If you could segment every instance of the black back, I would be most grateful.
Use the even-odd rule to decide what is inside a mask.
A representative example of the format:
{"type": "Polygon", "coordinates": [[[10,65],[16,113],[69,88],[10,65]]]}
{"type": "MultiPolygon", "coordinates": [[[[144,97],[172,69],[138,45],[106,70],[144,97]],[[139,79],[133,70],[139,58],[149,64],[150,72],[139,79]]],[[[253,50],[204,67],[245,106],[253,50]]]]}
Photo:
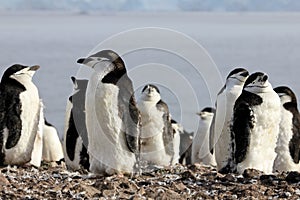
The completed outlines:
{"type": "Polygon", "coordinates": [[[200,111],[203,112],[215,113],[215,109],[211,107],[205,107],[205,108],[200,111]]]}
{"type": "Polygon", "coordinates": [[[74,84],[77,84],[77,88],[78,92],[69,97],[70,102],[72,102],[73,106],[70,114],[69,125],[66,135],[66,148],[67,154],[70,160],[73,161],[75,157],[75,153],[76,143],[79,136],[82,138],[83,142],[83,146],[80,153],[80,163],[85,169],[89,169],[89,156],[87,150],[88,143],[87,134],[87,130],[85,120],[85,97],[88,80],[76,80],[76,79],[72,77],[74,84]]]}
{"type": "Polygon", "coordinates": [[[3,137],[3,132],[6,127],[9,131],[7,141],[5,147],[7,149],[13,148],[18,142],[21,136],[22,124],[21,118],[21,114],[22,110],[21,109],[20,94],[26,90],[22,84],[15,80],[10,78],[11,75],[27,67],[17,64],[10,67],[5,71],[1,80],[0,87],[0,143],[0,147],[1,151],[0,156],[0,164],[3,164],[4,160],[3,145],[4,144],[3,137]]]}

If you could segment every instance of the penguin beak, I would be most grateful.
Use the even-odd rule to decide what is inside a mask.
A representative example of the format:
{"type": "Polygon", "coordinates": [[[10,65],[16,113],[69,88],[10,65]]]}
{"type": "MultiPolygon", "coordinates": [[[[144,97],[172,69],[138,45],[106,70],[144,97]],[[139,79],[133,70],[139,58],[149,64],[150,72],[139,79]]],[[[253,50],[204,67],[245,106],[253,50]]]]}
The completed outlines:
{"type": "Polygon", "coordinates": [[[81,58],[77,60],[77,63],[82,64],[84,63],[85,58],[81,58]]]}
{"type": "Polygon", "coordinates": [[[265,83],[268,79],[268,76],[266,75],[264,75],[262,79],[265,83]]]}
{"type": "Polygon", "coordinates": [[[74,76],[71,76],[71,79],[73,83],[77,80],[76,79],[74,76]]]}
{"type": "Polygon", "coordinates": [[[31,71],[36,71],[41,67],[37,65],[33,65],[35,66],[32,66],[28,69],[31,71]]]}
{"type": "Polygon", "coordinates": [[[93,61],[93,59],[88,57],[89,58],[79,58],[77,61],[78,64],[85,64],[91,61],[93,61]]]}

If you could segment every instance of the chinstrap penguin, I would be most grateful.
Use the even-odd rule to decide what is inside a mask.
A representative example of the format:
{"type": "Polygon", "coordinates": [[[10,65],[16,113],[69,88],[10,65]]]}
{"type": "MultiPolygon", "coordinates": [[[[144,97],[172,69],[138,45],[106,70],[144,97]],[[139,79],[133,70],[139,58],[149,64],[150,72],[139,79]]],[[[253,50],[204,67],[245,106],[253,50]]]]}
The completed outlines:
{"type": "Polygon", "coordinates": [[[139,138],[140,130],[140,115],[136,105],[132,83],[126,72],[125,63],[117,53],[111,50],[103,50],[86,58],[80,58],[77,62],[86,66],[91,67],[94,71],[88,82],[85,105],[86,115],[86,123],[89,143],[88,148],[90,159],[90,172],[98,174],[118,174],[139,172],[139,154],[140,142],[139,138]]]}
{"type": "Polygon", "coordinates": [[[43,143],[42,160],[48,162],[59,162],[63,160],[64,159],[64,155],[62,145],[56,128],[45,119],[47,118],[44,118],[43,123],[43,143]]]}
{"type": "Polygon", "coordinates": [[[141,133],[141,161],[146,165],[150,165],[168,166],[172,164],[173,160],[174,153],[173,140],[173,131],[171,123],[171,119],[168,107],[166,103],[162,101],[159,89],[155,85],[149,84],[142,89],[142,93],[139,99],[138,103],[138,107],[140,111],[141,115],[141,122],[142,126],[141,133]]]}
{"type": "Polygon", "coordinates": [[[230,132],[230,123],[232,118],[233,108],[236,100],[242,92],[244,84],[250,73],[246,69],[240,68],[236,68],[230,72],[226,79],[226,83],[217,96],[216,105],[216,112],[214,116],[210,130],[209,143],[209,148],[214,155],[216,160],[217,166],[217,170],[222,173],[224,170],[224,174],[227,170],[223,167],[226,167],[229,160],[232,152],[230,132]]]}
{"type": "Polygon", "coordinates": [[[40,67],[36,65],[31,67],[15,64],[7,69],[4,73],[0,85],[0,147],[1,151],[0,156],[0,165],[22,165],[29,162],[31,159],[31,154],[33,149],[34,143],[38,129],[38,125],[40,118],[40,100],[38,90],[34,83],[31,81],[34,74],[40,67]]]}
{"type": "Polygon", "coordinates": [[[215,111],[215,109],[210,107],[205,107],[201,112],[197,113],[199,115],[200,119],[198,130],[194,136],[192,146],[192,156],[191,158],[192,164],[197,163],[210,166],[216,166],[216,162],[214,157],[215,156],[210,153],[209,146],[209,140],[210,128],[215,111]]]}
{"type": "Polygon", "coordinates": [[[69,98],[67,104],[66,113],[65,128],[64,133],[63,146],[65,161],[67,168],[73,170],[78,170],[82,168],[89,170],[90,165],[89,160],[89,155],[87,150],[88,146],[87,130],[86,125],[85,108],[86,88],[87,90],[88,80],[83,79],[83,80],[74,78],[76,77],[71,77],[72,82],[73,84],[74,90],[73,94],[69,98]]]}
{"type": "Polygon", "coordinates": [[[232,156],[231,163],[228,163],[231,170],[241,173],[246,169],[251,168],[262,171],[267,174],[271,174],[273,170],[273,164],[276,156],[275,149],[279,131],[279,125],[281,118],[281,105],[279,97],[268,80],[267,74],[259,72],[257,72],[250,75],[245,84],[242,93],[235,103],[234,110],[231,135],[232,139],[232,145],[234,150],[232,156]]]}
{"type": "Polygon", "coordinates": [[[296,171],[300,172],[300,166],[299,162],[300,156],[300,117],[299,112],[297,106],[297,99],[295,94],[290,88],[285,86],[281,86],[274,89],[274,90],[279,96],[282,104],[281,111],[281,118],[279,136],[278,135],[277,145],[275,150],[277,154],[276,158],[274,162],[273,170],[274,172],[279,171],[279,172],[288,171],[296,171]]]}

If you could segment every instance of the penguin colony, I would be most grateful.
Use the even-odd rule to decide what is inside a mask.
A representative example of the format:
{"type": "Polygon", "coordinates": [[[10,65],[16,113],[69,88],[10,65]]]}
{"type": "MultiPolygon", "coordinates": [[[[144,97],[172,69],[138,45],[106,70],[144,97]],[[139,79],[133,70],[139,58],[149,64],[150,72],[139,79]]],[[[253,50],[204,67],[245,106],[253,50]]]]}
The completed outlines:
{"type": "Polygon", "coordinates": [[[244,68],[233,69],[228,75],[224,86],[217,95],[215,108],[207,107],[199,112],[199,126],[195,133],[187,133],[179,123],[172,119],[167,103],[163,101],[158,86],[150,83],[144,86],[137,100],[133,88],[133,84],[127,73],[125,63],[117,53],[111,50],[103,50],[85,58],[77,59],[78,64],[91,68],[93,72],[89,79],[83,80],[71,77],[75,89],[67,101],[64,136],[62,144],[54,126],[49,123],[44,117],[44,106],[32,78],[39,66],[25,66],[18,64],[8,67],[1,78],[0,89],[0,165],[19,165],[30,164],[36,167],[40,166],[42,161],[51,162],[58,162],[64,160],[69,171],[83,169],[95,174],[127,174],[138,173],[155,166],[171,166],[177,163],[192,164],[197,163],[217,168],[220,173],[242,173],[246,169],[256,169],[268,174],[287,171],[300,171],[300,117],[295,93],[288,86],[280,86],[273,89],[267,74],[263,72],[255,72],[251,74],[244,68]]]}

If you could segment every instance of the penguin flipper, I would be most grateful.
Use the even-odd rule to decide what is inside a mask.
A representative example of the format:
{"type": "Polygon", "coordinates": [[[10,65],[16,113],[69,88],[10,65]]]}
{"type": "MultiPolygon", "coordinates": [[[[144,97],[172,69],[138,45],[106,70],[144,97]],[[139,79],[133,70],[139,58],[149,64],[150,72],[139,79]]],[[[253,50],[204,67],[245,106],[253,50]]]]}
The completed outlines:
{"type": "Polygon", "coordinates": [[[6,120],[6,126],[8,130],[8,136],[5,147],[6,149],[10,149],[14,147],[18,142],[21,136],[22,125],[21,114],[22,110],[21,109],[21,103],[19,98],[18,98],[14,95],[12,95],[11,99],[11,103],[10,105],[6,105],[7,109],[7,113],[10,113],[6,120]]]}
{"type": "Polygon", "coordinates": [[[157,103],[156,108],[164,113],[163,116],[164,126],[163,135],[163,139],[165,150],[165,151],[168,155],[173,156],[174,154],[174,150],[173,145],[174,147],[173,140],[173,136],[174,138],[173,131],[171,122],[171,118],[170,116],[168,107],[166,103],[161,100],[157,103]]]}
{"type": "Polygon", "coordinates": [[[73,161],[75,157],[75,152],[76,144],[78,136],[78,131],[77,133],[76,125],[74,121],[74,112],[71,110],[69,121],[69,128],[67,130],[65,139],[66,145],[66,153],[70,160],[73,161]]]}
{"type": "MultiPolygon", "coordinates": [[[[294,162],[298,164],[300,159],[300,116],[298,111],[296,107],[295,106],[291,106],[291,109],[295,109],[294,112],[294,113],[298,113],[297,114],[297,115],[293,117],[293,126],[292,130],[293,132],[293,136],[289,143],[289,148],[290,154],[294,162]]],[[[284,105],[285,107],[287,106],[285,105],[284,105]]]]}
{"type": "Polygon", "coordinates": [[[135,99],[133,95],[130,97],[129,104],[129,113],[124,114],[123,116],[123,120],[125,123],[125,135],[128,149],[132,152],[136,154],[139,154],[140,152],[140,123],[141,119],[139,111],[137,107],[135,99]]]}
{"type": "Polygon", "coordinates": [[[239,103],[237,102],[234,109],[233,123],[232,126],[231,136],[235,143],[235,147],[231,148],[235,148],[235,152],[233,156],[234,157],[236,162],[238,163],[242,162],[245,158],[250,142],[250,138],[251,130],[254,126],[254,116],[252,110],[246,102],[241,102],[239,103]]]}
{"type": "Polygon", "coordinates": [[[210,126],[209,135],[209,150],[212,155],[213,155],[215,142],[214,139],[214,132],[216,117],[216,115],[214,115],[210,126]]]}

